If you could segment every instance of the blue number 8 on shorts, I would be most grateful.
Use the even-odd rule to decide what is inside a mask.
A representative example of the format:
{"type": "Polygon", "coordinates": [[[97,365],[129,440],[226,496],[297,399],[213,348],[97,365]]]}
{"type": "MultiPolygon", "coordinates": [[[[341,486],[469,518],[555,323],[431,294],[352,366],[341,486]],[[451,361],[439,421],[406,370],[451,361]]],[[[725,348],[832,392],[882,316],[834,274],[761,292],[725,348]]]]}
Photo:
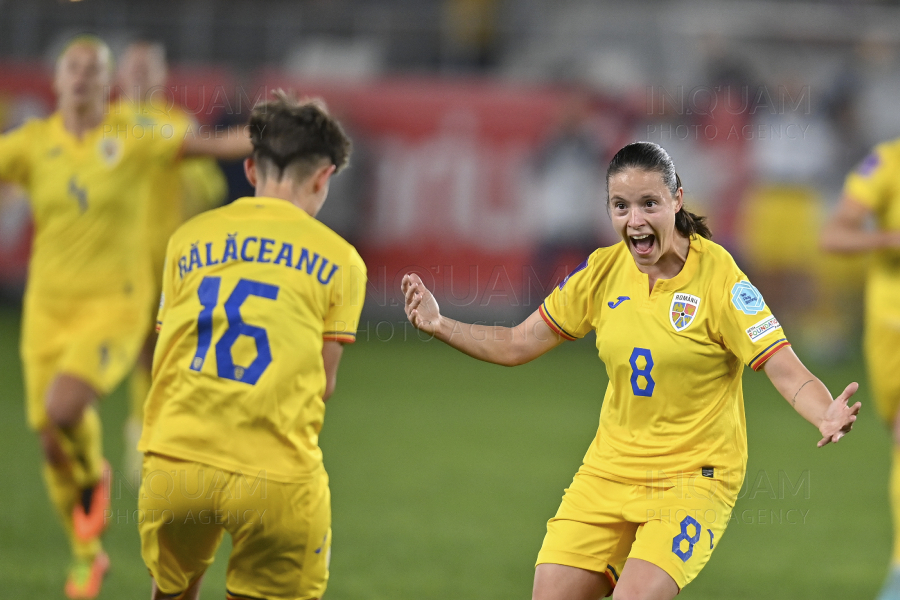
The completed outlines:
{"type": "Polygon", "coordinates": [[[672,551],[684,562],[691,558],[695,544],[698,543],[701,535],[701,525],[692,517],[688,515],[680,522],[681,532],[673,538],[672,551]],[[694,536],[688,536],[687,529],[689,525],[694,525],[695,531],[694,536]],[[681,550],[681,542],[685,540],[688,542],[688,548],[686,552],[681,550]]]}

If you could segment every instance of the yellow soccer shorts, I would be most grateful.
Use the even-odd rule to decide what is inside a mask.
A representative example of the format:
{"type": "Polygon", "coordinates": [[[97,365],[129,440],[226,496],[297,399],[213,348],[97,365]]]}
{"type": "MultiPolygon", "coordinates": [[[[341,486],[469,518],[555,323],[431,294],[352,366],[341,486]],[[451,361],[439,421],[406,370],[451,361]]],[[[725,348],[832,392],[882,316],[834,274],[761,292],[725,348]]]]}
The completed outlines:
{"type": "Polygon", "coordinates": [[[252,474],[234,473],[199,463],[148,453],[144,459],[138,514],[142,556],[160,591],[176,596],[203,574],[212,561],[225,532],[232,536],[233,546],[227,569],[226,587],[229,597],[289,600],[321,598],[327,585],[331,546],[331,509],[327,473],[322,469],[309,481],[302,483],[281,483],[267,480],[263,471],[252,474]]]}
{"type": "Polygon", "coordinates": [[[26,299],[23,317],[20,351],[23,363],[26,392],[28,426],[37,431],[47,426],[46,393],[53,379],[60,374],[72,375],[87,383],[102,397],[110,393],[133,367],[146,334],[146,324],[149,317],[145,301],[134,301],[99,299],[45,302],[26,299]]]}
{"type": "Polygon", "coordinates": [[[896,418],[900,404],[900,353],[900,319],[881,319],[867,314],[864,348],[872,395],[879,415],[891,428],[896,418]]]}
{"type": "Polygon", "coordinates": [[[627,559],[635,558],[647,561],[661,568],[672,577],[680,589],[694,579],[707,562],[723,534],[731,515],[733,502],[729,505],[723,484],[700,476],[678,479],[678,485],[669,488],[644,486],[612,481],[579,471],[564,496],[557,514],[548,523],[547,532],[536,564],[553,563],[604,573],[613,585],[617,582],[627,559]]]}

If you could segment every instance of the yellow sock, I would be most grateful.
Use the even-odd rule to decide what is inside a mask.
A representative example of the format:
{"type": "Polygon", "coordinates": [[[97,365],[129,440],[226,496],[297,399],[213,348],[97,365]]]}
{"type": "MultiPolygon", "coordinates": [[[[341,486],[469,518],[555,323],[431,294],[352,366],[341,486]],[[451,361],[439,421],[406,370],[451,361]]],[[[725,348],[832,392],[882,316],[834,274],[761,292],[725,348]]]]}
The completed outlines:
{"type": "Polygon", "coordinates": [[[84,410],[82,418],[78,425],[65,431],[62,435],[71,443],[71,455],[84,471],[84,478],[78,481],[84,487],[91,487],[99,481],[102,475],[104,461],[102,451],[102,431],[100,419],[95,407],[89,407],[84,410]]]}
{"type": "Polygon", "coordinates": [[[895,445],[893,449],[892,468],[890,482],[890,497],[893,521],[893,530],[894,534],[893,543],[893,552],[892,561],[894,566],[900,566],[900,445],[895,445]]]}
{"type": "Polygon", "coordinates": [[[73,556],[78,559],[91,560],[102,548],[98,538],[89,542],[84,542],[77,538],[74,532],[72,512],[76,504],[81,498],[82,486],[75,480],[72,469],[67,466],[56,468],[46,463],[43,467],[43,474],[49,497],[57,512],[68,538],[73,556]]]}

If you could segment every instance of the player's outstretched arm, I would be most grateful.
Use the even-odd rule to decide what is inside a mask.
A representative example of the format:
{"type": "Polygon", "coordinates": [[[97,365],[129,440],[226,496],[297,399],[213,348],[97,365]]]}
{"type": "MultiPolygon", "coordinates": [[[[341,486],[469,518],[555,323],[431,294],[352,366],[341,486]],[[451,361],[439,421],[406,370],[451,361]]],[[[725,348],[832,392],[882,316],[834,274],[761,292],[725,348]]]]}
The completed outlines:
{"type": "Polygon", "coordinates": [[[506,366],[513,366],[527,363],[562,343],[563,339],[547,325],[536,310],[522,323],[514,327],[492,326],[464,323],[442,316],[437,302],[432,294],[424,285],[418,275],[406,274],[402,281],[401,288],[405,298],[405,311],[408,319],[415,327],[431,335],[464,353],[480,360],[506,366]]]}
{"type": "Polygon", "coordinates": [[[248,127],[231,127],[224,131],[213,130],[212,132],[204,132],[201,127],[196,131],[189,131],[186,135],[182,147],[182,156],[207,156],[224,160],[234,160],[243,158],[250,155],[253,150],[249,135],[248,127]]]}
{"type": "Polygon", "coordinates": [[[819,448],[831,442],[837,442],[851,430],[861,406],[860,401],[848,407],[848,401],[858,388],[858,383],[851,382],[838,397],[833,399],[826,386],[804,366],[791,348],[787,347],[779,351],[764,364],[763,369],[775,387],[797,412],[818,428],[823,437],[818,443],[819,448]]]}
{"type": "Polygon", "coordinates": [[[900,231],[886,231],[868,228],[868,223],[873,213],[870,208],[844,195],[833,215],[826,224],[822,231],[820,245],[824,251],[839,253],[856,253],[887,248],[900,248],[900,231]]]}

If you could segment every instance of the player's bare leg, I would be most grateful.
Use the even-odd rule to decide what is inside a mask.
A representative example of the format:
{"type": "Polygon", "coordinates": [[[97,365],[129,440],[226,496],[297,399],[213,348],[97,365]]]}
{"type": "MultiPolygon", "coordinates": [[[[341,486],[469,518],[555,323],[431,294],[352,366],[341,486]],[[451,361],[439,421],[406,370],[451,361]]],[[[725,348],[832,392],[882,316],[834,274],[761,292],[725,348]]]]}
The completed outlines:
{"type": "Polygon", "coordinates": [[[103,458],[99,416],[93,406],[99,395],[88,383],[73,375],[59,374],[50,384],[46,397],[48,425],[39,433],[45,457],[44,476],[50,497],[60,517],[69,539],[74,561],[68,575],[64,593],[71,598],[95,598],[99,593],[110,563],[100,544],[99,536],[105,526],[105,513],[109,503],[109,470],[103,458]]]}
{"type": "Polygon", "coordinates": [[[204,575],[197,577],[183,593],[176,597],[161,592],[158,587],[155,580],[151,578],[152,584],[151,600],[198,600],[201,586],[204,575]]]}
{"type": "Polygon", "coordinates": [[[602,573],[558,564],[545,563],[536,566],[532,600],[595,600],[605,597],[610,591],[612,586],[606,575],[602,573]]]}
{"type": "Polygon", "coordinates": [[[613,594],[613,600],[671,600],[678,594],[679,590],[677,585],[670,575],[658,566],[644,560],[632,558],[627,560],[613,594]]]}

